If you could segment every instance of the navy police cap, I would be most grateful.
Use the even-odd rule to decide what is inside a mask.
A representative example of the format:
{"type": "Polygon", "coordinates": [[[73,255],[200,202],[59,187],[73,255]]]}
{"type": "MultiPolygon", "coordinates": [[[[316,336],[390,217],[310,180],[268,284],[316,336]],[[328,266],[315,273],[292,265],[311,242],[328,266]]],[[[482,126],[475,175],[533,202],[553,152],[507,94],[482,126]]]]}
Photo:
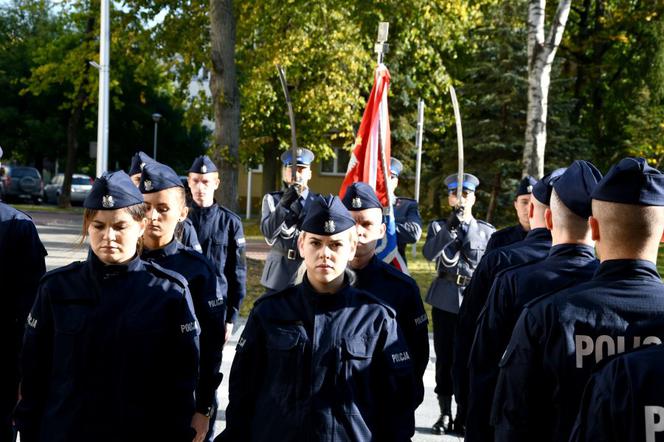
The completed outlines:
{"type": "MultiPolygon", "coordinates": [[[[304,148],[297,148],[296,155],[296,165],[308,166],[314,161],[315,156],[311,150],[304,148]]],[[[292,165],[292,152],[289,148],[289,150],[283,153],[280,158],[284,166],[288,166],[292,165]]]]}
{"type": "Polygon", "coordinates": [[[534,186],[538,182],[535,178],[529,175],[525,175],[527,176],[523,177],[518,186],[516,196],[528,195],[531,194],[534,186]]]}
{"type": "Polygon", "coordinates": [[[188,172],[191,173],[205,174],[219,171],[218,170],[217,167],[207,155],[203,155],[195,158],[188,172]]]}
{"type": "Polygon", "coordinates": [[[617,203],[648,206],[664,206],[664,174],[657,169],[649,166],[644,158],[635,158],[630,157],[622,159],[618,164],[614,165],[599,183],[592,194],[592,199],[617,203]]]}
{"type": "Polygon", "coordinates": [[[382,206],[375,192],[371,186],[363,182],[356,182],[348,186],[342,201],[344,206],[350,211],[358,211],[373,208],[378,208],[382,210],[382,206]]]}
{"type": "Polygon", "coordinates": [[[90,191],[83,204],[86,209],[101,210],[113,210],[144,203],[143,196],[127,174],[123,171],[118,171],[114,172],[105,172],[95,180],[90,191]]]}
{"type": "Polygon", "coordinates": [[[139,189],[143,194],[156,192],[174,187],[184,187],[182,182],[174,170],[168,166],[154,161],[156,162],[147,163],[143,169],[139,186],[139,189]]]}
{"type": "Polygon", "coordinates": [[[403,169],[403,165],[401,161],[395,158],[391,158],[390,163],[390,173],[398,178],[401,173],[403,169]]]}
{"type": "Polygon", "coordinates": [[[560,168],[551,172],[540,179],[533,187],[532,191],[532,195],[535,199],[541,203],[546,205],[550,205],[550,198],[552,193],[553,187],[553,183],[565,172],[566,168],[560,168]]]}
{"type": "Polygon", "coordinates": [[[355,222],[349,212],[338,197],[330,195],[328,196],[318,196],[312,202],[303,221],[302,230],[310,233],[327,236],[333,235],[347,230],[355,226],[355,222]]]}
{"type": "Polygon", "coordinates": [[[132,158],[129,173],[130,176],[141,173],[144,166],[148,163],[154,161],[151,157],[142,151],[138,151],[132,158]]]}
{"type": "MultiPolygon", "coordinates": [[[[464,173],[463,176],[463,189],[474,192],[480,183],[479,179],[472,174],[464,173]]],[[[449,192],[456,190],[458,186],[458,174],[453,174],[446,177],[444,181],[446,185],[449,192]]]]}
{"type": "Polygon", "coordinates": [[[567,169],[553,184],[553,188],[563,204],[575,214],[583,218],[587,218],[592,214],[591,209],[591,195],[597,184],[602,177],[601,173],[593,164],[588,161],[582,160],[576,160],[567,169]]]}

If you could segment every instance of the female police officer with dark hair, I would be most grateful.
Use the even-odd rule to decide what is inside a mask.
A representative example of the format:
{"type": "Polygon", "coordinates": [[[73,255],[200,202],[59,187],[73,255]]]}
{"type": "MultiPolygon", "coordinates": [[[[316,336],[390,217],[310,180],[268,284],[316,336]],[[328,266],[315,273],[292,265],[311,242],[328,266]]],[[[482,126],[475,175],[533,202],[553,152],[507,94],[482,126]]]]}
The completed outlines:
{"type": "Polygon", "coordinates": [[[192,311],[186,282],[181,276],[141,260],[137,250],[146,222],[142,195],[124,172],[114,172],[98,178],[85,202],[84,235],[89,236],[90,248],[89,259],[49,272],[41,281],[35,303],[27,321],[21,365],[22,370],[21,397],[14,416],[23,442],[45,441],[54,442],[118,442],[154,440],[191,441],[195,435],[190,425],[194,409],[194,396],[198,367],[198,327],[192,311]]]}
{"type": "Polygon", "coordinates": [[[412,363],[405,342],[397,328],[394,312],[369,293],[350,287],[345,270],[356,249],[357,239],[354,221],[338,197],[314,198],[302,225],[303,232],[298,239],[299,252],[304,259],[306,273],[301,284],[264,296],[256,303],[237,346],[230,377],[229,395],[230,399],[226,413],[227,428],[215,441],[295,441],[308,440],[409,441],[414,431],[412,363]]]}

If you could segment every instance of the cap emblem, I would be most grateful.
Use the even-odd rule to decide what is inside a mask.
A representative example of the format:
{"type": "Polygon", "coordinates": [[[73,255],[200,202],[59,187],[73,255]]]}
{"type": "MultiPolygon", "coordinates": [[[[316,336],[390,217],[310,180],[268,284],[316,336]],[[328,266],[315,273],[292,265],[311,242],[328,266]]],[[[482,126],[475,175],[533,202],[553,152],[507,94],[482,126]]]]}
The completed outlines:
{"type": "Polygon", "coordinates": [[[526,189],[527,191],[527,193],[532,193],[533,186],[532,185],[528,185],[526,189]]]}
{"type": "Polygon", "coordinates": [[[203,164],[200,168],[202,174],[206,174],[207,172],[207,166],[203,164]]]}
{"type": "Polygon", "coordinates": [[[146,164],[145,162],[141,162],[139,166],[140,170],[143,170],[146,164]]]}
{"type": "Polygon", "coordinates": [[[333,220],[331,219],[327,221],[326,221],[324,225],[324,231],[327,233],[334,233],[335,231],[335,224],[333,220]]]}
{"type": "Polygon", "coordinates": [[[114,207],[115,203],[113,197],[110,195],[106,195],[102,197],[102,206],[105,208],[110,208],[114,207]]]}
{"type": "Polygon", "coordinates": [[[146,191],[150,191],[153,190],[153,185],[151,181],[152,180],[145,180],[144,183],[144,187],[146,191]]]}
{"type": "Polygon", "coordinates": [[[356,209],[358,209],[362,207],[362,202],[360,198],[358,197],[354,197],[351,202],[352,207],[356,209]]]}

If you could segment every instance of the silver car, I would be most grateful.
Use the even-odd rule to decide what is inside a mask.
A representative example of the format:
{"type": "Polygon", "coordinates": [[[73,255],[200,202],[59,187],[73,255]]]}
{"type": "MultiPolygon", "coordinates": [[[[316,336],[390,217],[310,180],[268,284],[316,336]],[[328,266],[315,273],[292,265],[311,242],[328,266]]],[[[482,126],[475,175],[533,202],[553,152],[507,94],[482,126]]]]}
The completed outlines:
{"type": "MultiPolygon", "coordinates": [[[[91,177],[81,174],[73,174],[72,178],[71,193],[71,203],[83,203],[83,202],[91,190],[93,181],[91,177]]],[[[56,204],[62,192],[62,186],[64,182],[64,174],[58,174],[52,179],[51,183],[44,187],[44,197],[47,203],[51,203],[56,204]]]]}

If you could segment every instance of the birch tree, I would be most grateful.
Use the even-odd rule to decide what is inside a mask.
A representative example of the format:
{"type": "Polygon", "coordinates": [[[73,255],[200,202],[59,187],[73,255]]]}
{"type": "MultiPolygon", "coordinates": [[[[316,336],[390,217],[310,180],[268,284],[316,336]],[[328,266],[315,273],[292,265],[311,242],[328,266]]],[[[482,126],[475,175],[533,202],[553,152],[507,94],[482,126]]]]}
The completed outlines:
{"type": "Polygon", "coordinates": [[[563,36],[572,1],[568,0],[560,0],[548,33],[545,32],[546,6],[546,0],[530,0],[528,7],[528,19],[527,23],[528,33],[528,97],[527,120],[525,135],[525,144],[523,154],[523,174],[541,177],[544,172],[544,161],[547,133],[546,129],[547,119],[548,95],[551,78],[551,69],[559,45],[563,36]]]}

